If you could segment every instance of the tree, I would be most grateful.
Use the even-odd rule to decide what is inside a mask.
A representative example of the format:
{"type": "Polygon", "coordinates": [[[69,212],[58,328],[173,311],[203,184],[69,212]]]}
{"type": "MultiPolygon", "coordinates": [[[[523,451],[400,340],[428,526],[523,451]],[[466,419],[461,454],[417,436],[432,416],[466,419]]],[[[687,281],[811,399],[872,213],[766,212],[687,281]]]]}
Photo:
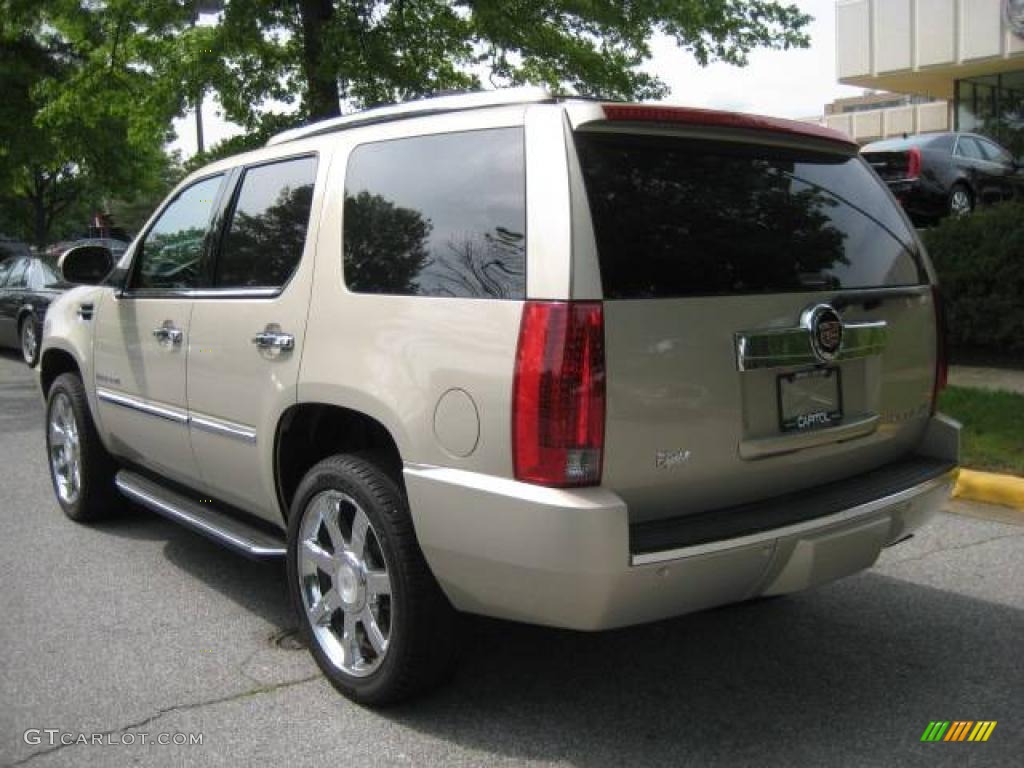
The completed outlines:
{"type": "Polygon", "coordinates": [[[155,88],[156,74],[141,64],[135,50],[158,37],[161,28],[155,16],[139,17],[133,4],[125,0],[85,6],[66,0],[1,0],[0,5],[0,78],[4,83],[4,98],[0,104],[0,191],[5,225],[38,245],[47,244],[54,232],[66,228],[68,215],[75,214],[81,228],[90,209],[113,195],[125,197],[158,186],[168,163],[161,146],[169,137],[170,119],[182,106],[167,97],[167,88],[155,88]]]}
{"type": "Polygon", "coordinates": [[[614,98],[647,99],[666,95],[665,83],[641,68],[650,56],[650,41],[657,32],[668,35],[703,64],[716,59],[742,65],[757,46],[782,49],[807,46],[806,26],[811,18],[793,6],[770,0],[443,0],[229,0],[220,23],[211,33],[210,48],[220,56],[210,67],[208,85],[218,91],[228,117],[253,130],[262,120],[260,106],[266,98],[300,101],[299,117],[313,120],[338,115],[342,104],[356,108],[418,97],[438,91],[479,87],[485,78],[492,87],[530,83],[547,85],[556,91],[614,98]]]}

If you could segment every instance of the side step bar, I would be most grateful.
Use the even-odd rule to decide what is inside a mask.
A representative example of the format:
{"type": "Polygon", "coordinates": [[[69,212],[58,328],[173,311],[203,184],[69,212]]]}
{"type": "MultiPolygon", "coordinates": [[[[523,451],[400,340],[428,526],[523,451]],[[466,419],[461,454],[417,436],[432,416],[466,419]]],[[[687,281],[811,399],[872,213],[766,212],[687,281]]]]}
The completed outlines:
{"type": "Polygon", "coordinates": [[[242,554],[255,559],[283,557],[287,553],[283,535],[277,536],[224,513],[213,507],[202,504],[131,471],[121,470],[116,474],[115,483],[120,492],[128,498],[171,520],[177,522],[242,554]]]}

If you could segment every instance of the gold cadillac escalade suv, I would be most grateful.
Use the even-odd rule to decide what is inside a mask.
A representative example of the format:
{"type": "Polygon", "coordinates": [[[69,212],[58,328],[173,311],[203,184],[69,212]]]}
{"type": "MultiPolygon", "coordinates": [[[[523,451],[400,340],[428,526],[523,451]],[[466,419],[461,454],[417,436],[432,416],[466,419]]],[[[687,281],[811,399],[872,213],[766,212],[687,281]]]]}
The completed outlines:
{"type": "MultiPolygon", "coordinates": [[[[115,492],[255,558],[286,557],[289,590],[310,649],[325,675],[346,695],[371,705],[397,701],[440,681],[454,665],[460,611],[587,631],[647,622],[724,603],[800,590],[871,567],[883,547],[901,541],[943,505],[956,474],[959,426],[934,411],[946,375],[936,276],[914,231],[886,188],[846,138],[816,126],[705,110],[564,99],[520,89],[442,97],[371,110],[285,132],[257,151],[213,163],[181,182],[108,275],[57,300],[46,315],[39,376],[46,403],[46,443],[56,496],[72,520],[93,521],[117,507],[115,492]]],[[[105,255],[87,247],[64,254],[63,268],[78,281],[101,274],[105,255]]]]}

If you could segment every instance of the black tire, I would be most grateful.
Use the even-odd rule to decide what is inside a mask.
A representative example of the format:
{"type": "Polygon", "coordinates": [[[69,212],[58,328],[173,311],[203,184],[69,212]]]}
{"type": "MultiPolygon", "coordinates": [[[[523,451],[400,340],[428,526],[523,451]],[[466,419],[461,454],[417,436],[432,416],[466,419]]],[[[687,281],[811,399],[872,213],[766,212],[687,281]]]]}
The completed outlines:
{"type": "Polygon", "coordinates": [[[951,189],[947,204],[947,209],[949,216],[954,217],[969,216],[973,211],[976,204],[976,200],[974,195],[970,188],[964,183],[959,182],[954,184],[951,189]],[[961,196],[965,196],[967,205],[966,209],[957,203],[961,196]]]}
{"type": "Polygon", "coordinates": [[[30,367],[34,367],[38,361],[39,357],[39,351],[40,333],[34,318],[31,314],[27,314],[21,319],[18,329],[18,334],[23,360],[30,367]],[[26,341],[26,334],[30,332],[33,334],[34,343],[29,347],[26,341]]]}
{"type": "Polygon", "coordinates": [[[115,463],[99,439],[89,408],[85,391],[78,374],[66,373],[57,377],[47,395],[46,422],[46,437],[47,461],[55,494],[66,516],[77,522],[91,522],[111,516],[119,507],[119,499],[114,486],[115,463]],[[51,426],[55,409],[62,407],[63,401],[68,404],[77,429],[79,480],[78,493],[72,498],[62,495],[54,460],[55,449],[54,432],[51,426]]]}
{"type": "MultiPolygon", "coordinates": [[[[310,469],[298,487],[291,506],[288,531],[287,566],[288,588],[301,631],[317,664],[336,689],[357,703],[378,707],[398,703],[430,689],[445,681],[454,669],[458,656],[458,617],[430,571],[417,542],[404,494],[372,455],[342,454],[327,458],[310,469]],[[303,538],[303,516],[315,514],[313,501],[336,491],[350,498],[364,512],[372,529],[370,535],[378,543],[391,584],[387,605],[389,631],[387,648],[374,671],[365,676],[350,674],[332,660],[315,635],[305,601],[312,600],[305,591],[298,551],[303,538]]],[[[325,632],[324,625],[338,636],[336,626],[349,608],[331,608],[332,617],[321,624],[318,631],[325,632]]]]}

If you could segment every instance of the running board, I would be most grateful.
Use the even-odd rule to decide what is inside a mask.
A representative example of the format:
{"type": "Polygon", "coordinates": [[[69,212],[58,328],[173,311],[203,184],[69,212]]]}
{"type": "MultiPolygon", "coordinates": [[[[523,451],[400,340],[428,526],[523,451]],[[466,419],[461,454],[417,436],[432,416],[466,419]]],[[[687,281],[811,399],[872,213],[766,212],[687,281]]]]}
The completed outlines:
{"type": "Polygon", "coordinates": [[[283,557],[286,553],[284,538],[263,530],[222,512],[214,507],[200,503],[131,471],[121,470],[116,474],[115,483],[120,492],[128,498],[165,517],[251,558],[257,559],[283,557]]]}

